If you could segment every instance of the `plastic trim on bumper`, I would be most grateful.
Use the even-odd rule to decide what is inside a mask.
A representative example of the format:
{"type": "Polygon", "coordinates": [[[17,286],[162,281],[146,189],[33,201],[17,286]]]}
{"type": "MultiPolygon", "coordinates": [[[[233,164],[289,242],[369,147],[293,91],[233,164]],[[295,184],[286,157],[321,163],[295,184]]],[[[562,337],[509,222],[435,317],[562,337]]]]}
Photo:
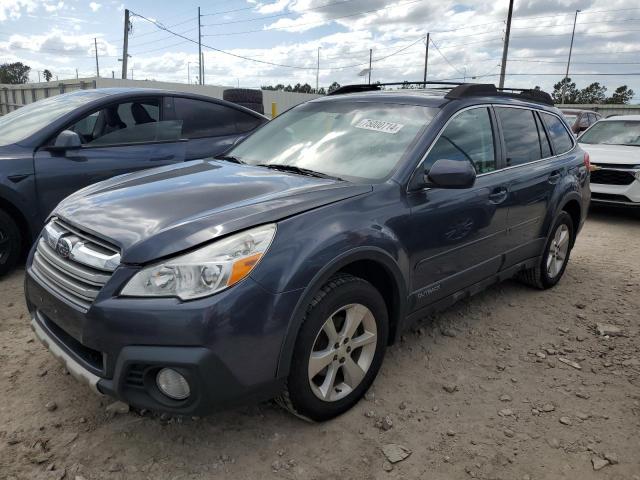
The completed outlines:
{"type": "Polygon", "coordinates": [[[74,378],[80,382],[87,385],[98,395],[103,396],[102,392],[98,389],[97,385],[101,378],[90,372],[82,366],[51,339],[42,328],[34,316],[32,316],[31,323],[31,327],[36,336],[51,353],[56,358],[60,361],[74,378]]]}

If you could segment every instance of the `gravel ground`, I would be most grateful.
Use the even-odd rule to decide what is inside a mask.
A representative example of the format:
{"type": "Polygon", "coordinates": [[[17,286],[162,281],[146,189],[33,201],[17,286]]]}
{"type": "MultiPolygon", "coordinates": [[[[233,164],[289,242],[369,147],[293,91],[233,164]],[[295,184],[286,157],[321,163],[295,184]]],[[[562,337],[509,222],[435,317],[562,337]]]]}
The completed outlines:
{"type": "Polygon", "coordinates": [[[167,418],[146,412],[114,412],[107,408],[113,402],[99,398],[71,378],[32,336],[22,295],[23,270],[0,281],[0,478],[101,479],[194,479],[217,478],[242,479],[415,479],[420,478],[457,479],[474,478],[509,479],[640,479],[640,251],[640,214],[611,211],[593,211],[576,245],[564,279],[554,290],[540,292],[514,282],[504,283],[423,322],[389,350],[380,375],[365,399],[346,415],[325,424],[309,424],[295,418],[269,403],[222,412],[203,419],[167,418]],[[597,322],[619,328],[616,336],[598,335],[597,322]]]}

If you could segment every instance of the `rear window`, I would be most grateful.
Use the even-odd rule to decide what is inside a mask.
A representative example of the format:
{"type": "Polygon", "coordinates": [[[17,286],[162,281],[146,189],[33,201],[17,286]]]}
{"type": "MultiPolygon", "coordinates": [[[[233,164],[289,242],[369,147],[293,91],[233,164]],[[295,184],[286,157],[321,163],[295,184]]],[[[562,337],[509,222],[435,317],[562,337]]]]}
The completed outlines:
{"type": "Polygon", "coordinates": [[[573,136],[569,133],[560,119],[554,115],[546,113],[540,112],[541,117],[542,117],[550,137],[551,143],[552,143],[555,155],[557,155],[568,152],[573,146],[573,136]]]}
{"type": "Polygon", "coordinates": [[[251,131],[261,124],[262,120],[237,109],[215,103],[193,99],[176,97],[174,101],[176,119],[182,121],[182,131],[183,137],[188,139],[232,135],[251,131]]]}

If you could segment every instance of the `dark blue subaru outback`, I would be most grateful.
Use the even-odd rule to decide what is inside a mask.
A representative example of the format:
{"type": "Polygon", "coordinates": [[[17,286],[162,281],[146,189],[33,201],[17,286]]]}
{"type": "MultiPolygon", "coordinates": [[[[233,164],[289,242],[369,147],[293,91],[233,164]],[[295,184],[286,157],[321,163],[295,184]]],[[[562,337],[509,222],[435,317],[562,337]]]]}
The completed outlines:
{"type": "Polygon", "coordinates": [[[415,90],[386,90],[387,86],[349,86],[283,113],[222,156],[125,175],[90,186],[68,197],[51,214],[28,259],[25,290],[34,332],[75,377],[98,391],[137,406],[181,414],[200,414],[246,401],[277,397],[282,405],[300,416],[317,421],[328,420],[353,406],[373,382],[388,347],[410,322],[505,279],[515,276],[538,288],[551,288],[561,279],[589,204],[589,162],[548,95],[537,90],[499,90],[491,84],[447,85],[415,90]]]}

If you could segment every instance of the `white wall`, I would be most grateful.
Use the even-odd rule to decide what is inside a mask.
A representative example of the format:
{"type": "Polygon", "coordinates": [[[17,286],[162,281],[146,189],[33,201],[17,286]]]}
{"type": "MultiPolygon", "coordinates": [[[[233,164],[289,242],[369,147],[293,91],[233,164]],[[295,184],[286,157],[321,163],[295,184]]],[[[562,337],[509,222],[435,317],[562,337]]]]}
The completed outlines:
{"type": "MultiPolygon", "coordinates": [[[[0,114],[5,114],[23,105],[58,94],[81,89],[119,87],[154,88],[202,94],[208,96],[222,99],[224,89],[235,88],[228,86],[198,85],[155,81],[103,78],[85,78],[50,82],[45,82],[15,85],[8,85],[0,84],[0,114]]],[[[278,91],[263,91],[263,102],[265,115],[271,116],[272,102],[276,103],[277,114],[294,106],[320,96],[320,95],[278,91]]]]}

